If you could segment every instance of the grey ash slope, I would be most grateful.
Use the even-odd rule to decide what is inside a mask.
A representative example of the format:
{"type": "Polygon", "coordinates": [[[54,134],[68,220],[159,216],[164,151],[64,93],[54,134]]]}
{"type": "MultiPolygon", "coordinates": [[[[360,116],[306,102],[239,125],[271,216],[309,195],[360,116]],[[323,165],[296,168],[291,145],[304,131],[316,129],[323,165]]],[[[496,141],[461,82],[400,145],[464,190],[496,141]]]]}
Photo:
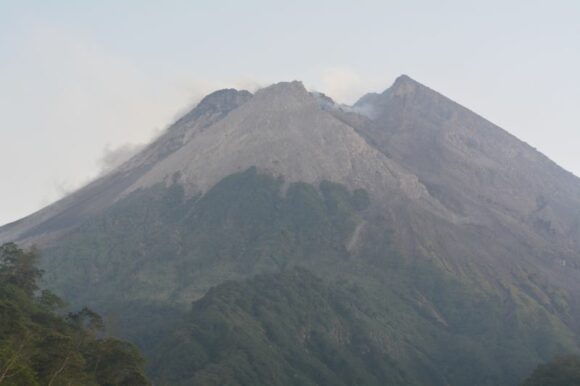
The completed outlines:
{"type": "Polygon", "coordinates": [[[135,187],[151,186],[174,175],[191,195],[200,192],[205,192],[224,177],[254,167],[263,172],[283,177],[287,183],[300,182],[316,184],[326,180],[343,184],[352,189],[363,188],[382,200],[411,200],[432,211],[446,213],[445,209],[430,197],[425,187],[420,184],[415,177],[368,143],[352,128],[322,109],[314,96],[307,92],[300,82],[277,84],[258,91],[250,101],[237,109],[158,164],[148,173],[135,183],[135,187]]]}
{"type": "Polygon", "coordinates": [[[401,76],[392,87],[381,94],[367,94],[354,107],[370,116],[370,121],[359,120],[355,125],[367,140],[417,176],[433,196],[449,209],[473,223],[494,231],[500,240],[512,237],[525,241],[544,264],[579,266],[580,250],[580,180],[554,163],[542,154],[485,119],[406,76],[401,76]]]}
{"type": "MultiPolygon", "coordinates": [[[[471,249],[485,256],[473,260],[490,265],[495,268],[517,264],[521,261],[553,270],[566,263],[565,277],[575,267],[579,267],[580,243],[580,180],[554,163],[542,154],[495,125],[451,100],[406,76],[400,76],[390,89],[380,94],[373,93],[365,95],[350,109],[328,107],[329,102],[323,102],[328,111],[357,130],[368,142],[416,176],[432,197],[461,219],[461,226],[451,232],[457,236],[428,236],[432,239],[454,240],[459,234],[465,245],[472,239],[471,249]]],[[[455,262],[465,261],[461,255],[473,255],[474,251],[457,251],[455,262]]],[[[448,256],[454,245],[446,245],[440,251],[448,256]]],[[[422,226],[420,233],[428,232],[428,227],[422,226]]],[[[574,275],[569,284],[576,287],[574,275]]]]}
{"type": "Polygon", "coordinates": [[[580,204],[580,180],[554,163],[542,154],[497,126],[456,103],[406,76],[401,76],[392,87],[381,94],[366,94],[354,106],[370,116],[373,123],[360,131],[378,147],[408,168],[437,192],[440,184],[448,191],[449,197],[440,197],[456,211],[468,216],[481,214],[472,212],[474,205],[461,206],[463,201],[485,202],[489,209],[498,212],[507,210],[522,218],[535,214],[537,219],[551,223],[552,229],[546,230],[560,234],[569,234],[575,219],[570,210],[580,204]]]}

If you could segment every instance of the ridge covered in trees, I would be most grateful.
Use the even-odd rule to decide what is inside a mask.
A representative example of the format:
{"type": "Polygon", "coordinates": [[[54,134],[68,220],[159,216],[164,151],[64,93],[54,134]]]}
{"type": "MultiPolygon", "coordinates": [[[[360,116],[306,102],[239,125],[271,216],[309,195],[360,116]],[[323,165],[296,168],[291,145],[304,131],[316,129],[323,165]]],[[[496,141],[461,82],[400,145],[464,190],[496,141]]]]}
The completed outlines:
{"type": "Polygon", "coordinates": [[[140,386],[149,384],[143,370],[144,362],[137,349],[130,343],[107,337],[104,331],[104,323],[100,316],[88,308],[84,308],[77,312],[61,315],[65,305],[64,301],[50,291],[39,289],[39,282],[43,272],[37,267],[38,253],[34,250],[23,250],[13,243],[8,243],[0,246],[0,385],[12,386],[59,385],[111,385],[140,386]]]}
{"type": "Polygon", "coordinates": [[[385,337],[373,322],[380,310],[362,295],[362,289],[330,284],[302,268],[294,268],[278,274],[261,274],[246,280],[226,282],[213,288],[201,299],[193,303],[190,314],[156,347],[153,362],[157,366],[151,369],[151,376],[163,385],[236,386],[268,385],[273,386],[355,386],[415,386],[419,384],[412,375],[406,373],[383,346],[385,337]]]}

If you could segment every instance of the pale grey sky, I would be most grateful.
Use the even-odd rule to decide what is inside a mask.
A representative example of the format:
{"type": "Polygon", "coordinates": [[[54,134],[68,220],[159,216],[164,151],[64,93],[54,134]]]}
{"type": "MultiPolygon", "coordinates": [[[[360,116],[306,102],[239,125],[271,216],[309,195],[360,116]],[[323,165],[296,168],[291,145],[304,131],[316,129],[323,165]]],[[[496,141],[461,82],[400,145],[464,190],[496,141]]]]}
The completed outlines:
{"type": "Polygon", "coordinates": [[[402,72],[468,107],[526,141],[575,174],[580,176],[580,1],[489,0],[485,1],[355,0],[235,1],[158,1],[0,0],[0,175],[0,225],[31,213],[94,177],[115,154],[114,150],[145,142],[206,93],[225,86],[252,89],[278,81],[299,79],[310,89],[322,91],[341,102],[349,103],[365,92],[385,90],[402,72]]]}

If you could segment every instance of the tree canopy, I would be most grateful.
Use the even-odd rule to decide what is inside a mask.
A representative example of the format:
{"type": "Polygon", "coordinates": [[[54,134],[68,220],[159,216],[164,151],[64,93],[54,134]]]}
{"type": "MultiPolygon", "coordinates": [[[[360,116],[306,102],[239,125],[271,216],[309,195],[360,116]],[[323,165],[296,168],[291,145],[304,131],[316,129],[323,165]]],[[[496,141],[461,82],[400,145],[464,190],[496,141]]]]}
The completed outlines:
{"type": "Polygon", "coordinates": [[[34,250],[23,250],[13,243],[8,243],[0,246],[0,385],[15,386],[56,385],[111,385],[140,386],[149,384],[143,370],[143,360],[135,347],[128,343],[105,336],[103,320],[98,314],[86,307],[75,313],[70,313],[65,317],[60,314],[65,304],[59,297],[48,291],[39,291],[39,283],[42,273],[37,267],[38,253],[34,250]]]}

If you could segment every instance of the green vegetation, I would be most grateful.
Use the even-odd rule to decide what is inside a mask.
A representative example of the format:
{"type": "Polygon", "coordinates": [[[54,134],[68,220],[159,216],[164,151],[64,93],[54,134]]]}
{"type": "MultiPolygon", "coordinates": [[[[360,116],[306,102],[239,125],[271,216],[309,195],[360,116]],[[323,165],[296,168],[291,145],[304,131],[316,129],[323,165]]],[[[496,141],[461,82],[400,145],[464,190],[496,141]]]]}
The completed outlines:
{"type": "MultiPolygon", "coordinates": [[[[254,382],[262,376],[269,377],[261,383],[278,382],[295,373],[305,382],[315,382],[314,372],[325,373],[325,382],[335,379],[365,380],[369,385],[381,378],[379,372],[407,374],[405,381],[431,386],[448,385],[507,386],[516,384],[536,365],[560,353],[579,351],[574,335],[567,324],[569,308],[566,296],[556,289],[546,287],[533,272],[516,271],[517,280],[507,282],[485,275],[483,267],[461,266],[461,275],[446,266],[443,257],[432,256],[428,250],[417,251],[417,256],[399,254],[391,241],[391,230],[399,225],[367,211],[372,199],[365,190],[350,191],[337,183],[323,182],[317,186],[301,183],[288,183],[252,169],[225,178],[204,195],[188,198],[179,184],[160,185],[134,192],[97,217],[92,218],[43,253],[46,286],[71,300],[76,307],[87,304],[104,315],[113,332],[137,344],[149,360],[152,379],[162,379],[173,385],[202,377],[208,385],[212,367],[235,373],[227,382],[254,382]],[[349,327],[378,354],[372,358],[390,358],[381,371],[356,362],[354,346],[326,344],[342,361],[340,367],[331,365],[324,350],[298,344],[300,323],[291,322],[290,310],[297,315],[309,315],[317,303],[287,302],[283,297],[271,302],[273,309],[279,304],[283,317],[266,319],[238,305],[256,298],[257,286],[264,294],[275,290],[276,280],[286,282],[284,290],[301,297],[322,296],[322,314],[349,327]],[[239,285],[240,294],[234,304],[224,304],[223,313],[215,316],[216,323],[240,333],[225,340],[211,338],[211,322],[197,340],[187,334],[195,330],[188,321],[210,316],[187,314],[193,300],[197,309],[206,302],[223,304],[216,295],[239,285]],[[295,267],[306,269],[322,281],[320,288],[306,285],[303,293],[277,275],[293,272],[295,267]],[[265,373],[251,367],[241,353],[267,359],[273,373],[265,373]],[[179,331],[185,343],[174,351],[159,346],[172,331],[179,331]],[[355,301],[367,311],[355,313],[356,318],[338,313],[342,305],[355,301]],[[273,332],[288,329],[288,335],[257,335],[267,322],[273,332]],[[300,359],[306,352],[317,365],[310,373],[300,359]],[[258,337],[254,345],[243,339],[244,334],[258,337]],[[257,274],[276,279],[251,279],[257,274]],[[347,368],[353,379],[338,371],[347,368]]],[[[325,331],[322,324],[314,330],[325,331]]]]}
{"type": "Polygon", "coordinates": [[[60,385],[111,385],[140,386],[149,384],[143,372],[143,361],[136,349],[128,343],[114,339],[103,337],[103,322],[97,314],[86,308],[76,313],[70,313],[65,317],[60,316],[56,311],[64,306],[63,301],[51,292],[45,290],[38,294],[38,281],[42,273],[36,266],[38,256],[35,251],[24,251],[12,243],[0,246],[0,384],[9,386],[60,385]]]}
{"type": "Polygon", "coordinates": [[[315,265],[321,268],[349,258],[344,241],[352,232],[360,218],[359,214],[368,204],[368,195],[363,190],[352,192],[337,184],[323,182],[318,189],[311,185],[300,183],[290,184],[283,193],[283,180],[260,174],[253,169],[230,176],[219,183],[202,197],[185,198],[181,185],[159,186],[134,193],[100,216],[92,218],[53,247],[43,251],[43,268],[46,272],[46,283],[57,292],[67,296],[75,305],[92,304],[108,310],[112,299],[125,302],[168,304],[178,304],[181,309],[188,307],[192,300],[203,296],[209,288],[226,280],[246,277],[261,272],[276,272],[297,264],[315,265]]]}
{"type": "Polygon", "coordinates": [[[342,288],[328,286],[319,278],[302,269],[293,269],[281,274],[260,275],[241,282],[228,282],[210,290],[204,298],[194,303],[192,310],[186,321],[157,349],[155,373],[161,384],[210,386],[227,385],[252,386],[256,385],[289,386],[327,385],[331,386],[362,386],[415,385],[388,354],[369,321],[377,310],[356,292],[342,288]]]}
{"type": "Polygon", "coordinates": [[[547,364],[539,365],[529,378],[521,384],[523,386],[580,386],[580,357],[576,356],[563,356],[556,358],[547,364]]]}

